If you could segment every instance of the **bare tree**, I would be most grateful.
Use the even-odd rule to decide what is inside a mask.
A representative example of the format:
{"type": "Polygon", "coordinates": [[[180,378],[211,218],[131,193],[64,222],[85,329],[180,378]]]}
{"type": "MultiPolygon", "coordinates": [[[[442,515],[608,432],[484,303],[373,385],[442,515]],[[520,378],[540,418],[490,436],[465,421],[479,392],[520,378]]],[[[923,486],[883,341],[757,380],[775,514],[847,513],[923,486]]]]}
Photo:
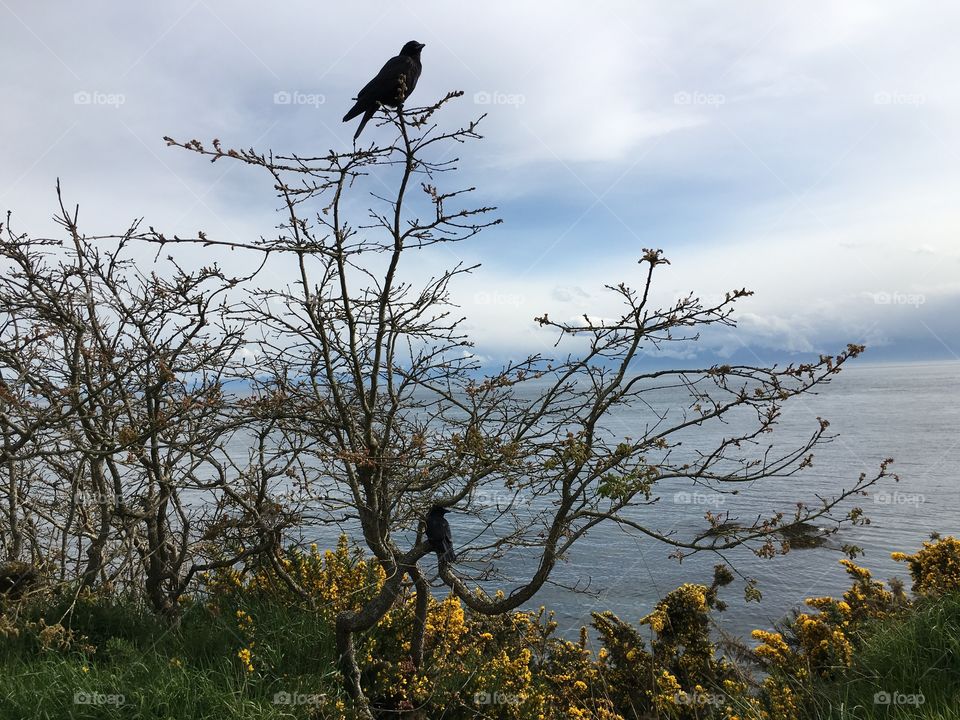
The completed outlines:
{"type": "MultiPolygon", "coordinates": [[[[652,307],[650,293],[656,270],[668,261],[660,250],[643,250],[637,288],[621,283],[607,287],[623,304],[618,318],[561,322],[544,314],[535,321],[557,333],[557,358],[534,354],[487,373],[475,359],[449,289],[458,276],[476,270],[458,263],[425,280],[417,276],[418,260],[441,244],[464,242],[495,222],[491,207],[470,205],[471,189],[442,186],[457,163],[450,150],[479,137],[477,121],[448,132],[437,127],[434,114],[460,93],[452,93],[435,105],[385,115],[380,123],[395,131],[391,144],[314,157],[231,150],[167,138],[167,143],[219,160],[234,160],[262,169],[271,176],[285,216],[276,237],[247,243],[203,242],[257,253],[293,275],[289,286],[252,289],[236,313],[250,330],[247,340],[256,358],[249,376],[256,397],[280,396],[287,410],[276,423],[319,473],[330,521],[352,520],[388,578],[376,596],[360,610],[343,612],[336,619],[336,641],[346,688],[369,717],[354,651],[354,636],[372,628],[397,600],[409,579],[418,598],[417,636],[412,642],[415,663],[421,660],[428,585],[421,561],[432,549],[423,534],[422,517],[436,503],[476,517],[479,531],[458,549],[464,564],[439,563],[441,580],[472,610],[486,614],[506,613],[528,602],[549,579],[559,559],[600,524],[613,524],[686,553],[723,550],[747,543],[763,556],[786,550],[780,532],[820,519],[856,522],[860,511],[840,512],[837,504],[861,492],[887,471],[851,480],[850,487],[742,523],[731,517],[706,513],[704,531],[685,538],[658,532],[646,509],[658,502],[658,488],[680,479],[724,493],[791,476],[809,466],[815,446],[827,438],[827,421],[818,421],[802,444],[779,451],[764,438],[777,424],[783,403],[824,383],[863,348],[852,345],[838,355],[784,368],[718,364],[695,369],[647,371],[645,360],[668,344],[696,342],[700,328],[733,325],[732,306],[749,292],[737,289],[709,304],[690,294],[663,308],[652,307]],[[529,575],[496,597],[476,590],[480,580],[488,590],[498,582],[498,561],[517,548],[538,557],[529,575]],[[691,452],[680,447],[678,437],[740,413],[720,443],[691,452]],[[644,408],[649,419],[632,437],[618,437],[608,422],[617,412],[644,408]],[[667,389],[686,392],[688,404],[660,411],[649,398],[667,389]],[[358,214],[356,194],[368,190],[370,207],[358,214]]],[[[153,243],[197,242],[154,235],[153,243]]]]}
{"type": "Polygon", "coordinates": [[[59,221],[67,239],[31,240],[2,227],[0,291],[0,422],[5,522],[0,537],[9,560],[25,560],[62,583],[76,583],[77,589],[101,586],[144,594],[156,612],[176,623],[180,612],[179,600],[199,572],[231,565],[254,554],[277,556],[284,528],[299,521],[294,503],[277,503],[275,487],[285,487],[299,454],[274,432],[277,403],[249,401],[230,392],[229,382],[243,376],[243,326],[230,319],[229,293],[244,279],[228,277],[213,264],[188,272],[170,257],[145,271],[128,256],[131,244],[157,235],[140,231],[136,222],[121,236],[85,237],[78,228],[78,210],[68,211],[61,198],[59,221]],[[250,449],[245,455],[230,448],[239,443],[250,449]]]}

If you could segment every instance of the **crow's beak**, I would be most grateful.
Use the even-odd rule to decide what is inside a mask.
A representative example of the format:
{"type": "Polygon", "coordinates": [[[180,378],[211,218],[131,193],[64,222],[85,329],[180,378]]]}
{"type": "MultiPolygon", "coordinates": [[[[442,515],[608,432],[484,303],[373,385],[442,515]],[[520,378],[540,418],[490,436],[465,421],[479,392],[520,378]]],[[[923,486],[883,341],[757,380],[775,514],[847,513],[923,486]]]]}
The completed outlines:
{"type": "Polygon", "coordinates": [[[425,46],[424,42],[419,44],[419,49],[422,50],[425,46]]]}

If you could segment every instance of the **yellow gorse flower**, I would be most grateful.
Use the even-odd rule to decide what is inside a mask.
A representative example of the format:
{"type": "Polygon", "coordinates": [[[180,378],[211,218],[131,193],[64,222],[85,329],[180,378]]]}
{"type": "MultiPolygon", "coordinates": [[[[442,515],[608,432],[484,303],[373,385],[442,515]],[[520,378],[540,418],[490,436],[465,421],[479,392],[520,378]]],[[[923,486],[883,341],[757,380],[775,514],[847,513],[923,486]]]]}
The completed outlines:
{"type": "Polygon", "coordinates": [[[252,651],[248,648],[242,648],[237,652],[237,656],[240,660],[246,672],[250,673],[254,672],[254,668],[252,664],[252,651]]]}

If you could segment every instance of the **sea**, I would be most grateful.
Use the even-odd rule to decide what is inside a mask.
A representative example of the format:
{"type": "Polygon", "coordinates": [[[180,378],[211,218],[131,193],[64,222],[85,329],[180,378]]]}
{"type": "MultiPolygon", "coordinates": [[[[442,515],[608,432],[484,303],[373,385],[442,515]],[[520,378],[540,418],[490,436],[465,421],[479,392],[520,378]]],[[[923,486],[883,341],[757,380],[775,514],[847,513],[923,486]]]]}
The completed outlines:
{"type": "MultiPolygon", "coordinates": [[[[840,563],[843,545],[863,548],[857,563],[869,569],[878,581],[898,577],[910,585],[908,567],[891,559],[891,551],[914,552],[935,533],[960,535],[960,362],[938,363],[880,364],[850,361],[830,383],[809,394],[788,400],[772,439],[778,448],[799,445],[817,428],[819,418],[829,419],[831,440],[815,448],[813,464],[800,474],[746,484],[737,495],[718,494],[684,479],[655,484],[651,504],[638,508],[630,517],[661,534],[687,541],[706,528],[704,513],[728,513],[743,523],[781,509],[789,516],[800,501],[815,506],[819,499],[853,487],[861,473],[874,476],[885,457],[895,460],[888,470],[900,478],[884,477],[863,496],[848,500],[841,508],[861,507],[869,523],[843,526],[818,547],[801,548],[770,558],[761,558],[745,547],[722,553],[700,552],[677,560],[670,545],[627,528],[602,524],[578,542],[553,571],[550,581],[524,609],[553,611],[559,635],[572,638],[591,622],[593,612],[610,610],[625,621],[637,623],[671,590],[685,583],[711,584],[715,564],[728,563],[737,578],[719,592],[727,610],[712,614],[716,630],[749,641],[750,630],[775,627],[811,597],[842,594],[851,582],[840,563]],[[753,579],[762,596],[758,602],[745,600],[746,579],[753,579]]],[[[652,412],[690,404],[682,389],[666,389],[649,406],[623,410],[610,419],[608,431],[635,438],[652,421],[652,412]]],[[[539,556],[536,547],[516,549],[496,563],[497,579],[481,583],[488,592],[499,588],[507,594],[532,571],[539,556]]],[[[453,512],[447,516],[466,572],[478,572],[463,538],[475,539],[476,519],[453,512]]],[[[727,424],[692,429],[685,440],[688,449],[707,448],[737,429],[727,424]]],[[[438,596],[448,592],[436,578],[436,560],[430,555],[422,561],[438,596]]],[[[323,546],[335,543],[336,533],[332,528],[311,538],[323,546]]],[[[836,524],[822,522],[822,529],[836,528],[836,524]]]]}
{"type": "MultiPolygon", "coordinates": [[[[777,434],[787,443],[805,438],[818,416],[829,420],[834,439],[816,449],[813,465],[802,473],[783,480],[759,481],[734,498],[726,496],[718,506],[715,496],[689,486],[689,495],[661,492],[661,501],[649,513],[657,528],[688,536],[703,525],[703,511],[730,511],[749,521],[752,511],[783,509],[789,514],[797,500],[816,504],[816,496],[852,487],[861,472],[874,475],[885,458],[895,459],[888,471],[900,477],[882,479],[863,496],[847,502],[846,507],[861,506],[870,524],[844,526],[821,547],[795,550],[766,560],[743,548],[723,553],[738,578],[719,592],[728,609],[713,616],[719,629],[747,640],[752,629],[768,629],[803,607],[805,598],[842,594],[851,582],[840,562],[843,544],[859,546],[864,552],[856,561],[881,581],[897,576],[911,586],[907,566],[891,559],[891,551],[915,552],[933,533],[960,535],[960,362],[884,365],[849,362],[830,384],[811,396],[803,396],[787,401],[777,434]],[[743,576],[756,579],[761,601],[745,601],[743,576]]],[[[635,622],[653,610],[659,599],[684,582],[710,584],[714,567],[721,559],[712,553],[700,553],[678,561],[669,557],[671,549],[652,539],[610,528],[598,528],[555,572],[556,581],[569,586],[588,580],[597,593],[593,596],[556,587],[546,587],[535,600],[555,612],[559,632],[568,637],[590,622],[592,611],[611,610],[624,620],[635,622]]]]}

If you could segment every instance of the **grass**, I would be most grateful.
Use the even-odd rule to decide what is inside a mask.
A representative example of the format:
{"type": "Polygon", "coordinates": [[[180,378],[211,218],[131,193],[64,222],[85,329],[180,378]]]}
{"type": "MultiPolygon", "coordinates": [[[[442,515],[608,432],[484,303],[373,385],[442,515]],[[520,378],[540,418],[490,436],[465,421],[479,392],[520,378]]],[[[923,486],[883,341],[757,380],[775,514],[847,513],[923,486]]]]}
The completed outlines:
{"type": "Polygon", "coordinates": [[[853,666],[843,680],[824,686],[818,694],[816,720],[923,720],[960,720],[960,595],[951,595],[932,601],[920,601],[906,615],[876,623],[867,630],[863,647],[855,654],[853,666]],[[900,693],[900,703],[881,704],[874,701],[877,693],[886,693],[894,700],[894,693],[900,693]],[[922,704],[908,704],[902,700],[909,695],[923,698],[922,704]]]}
{"type": "MultiPolygon", "coordinates": [[[[0,641],[0,716],[3,720],[85,718],[147,718],[189,720],[212,718],[306,718],[317,712],[314,696],[338,697],[339,685],[332,666],[333,649],[328,627],[314,615],[273,604],[245,605],[256,619],[256,644],[253,648],[254,673],[247,673],[235,653],[247,643],[234,618],[217,614],[200,605],[189,607],[178,631],[170,631],[144,609],[118,600],[78,604],[69,625],[98,649],[91,656],[78,649],[44,649],[34,637],[23,636],[0,641]],[[299,695],[300,704],[275,703],[276,693],[299,695]]],[[[66,607],[50,608],[41,614],[49,623],[56,623],[66,607]]]]}

